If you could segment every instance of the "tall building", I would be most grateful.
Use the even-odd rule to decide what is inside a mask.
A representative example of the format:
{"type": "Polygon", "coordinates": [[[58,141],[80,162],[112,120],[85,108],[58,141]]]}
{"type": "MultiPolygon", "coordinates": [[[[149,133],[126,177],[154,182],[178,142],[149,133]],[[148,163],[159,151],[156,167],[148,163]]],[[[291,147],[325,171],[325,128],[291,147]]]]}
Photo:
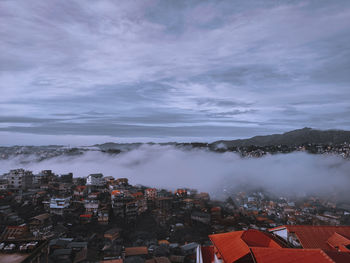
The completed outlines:
{"type": "Polygon", "coordinates": [[[13,170],[9,170],[11,171],[7,174],[6,175],[8,182],[8,187],[9,189],[13,189],[24,190],[32,187],[33,183],[33,175],[31,171],[29,171],[22,169],[17,169],[13,170]]]}

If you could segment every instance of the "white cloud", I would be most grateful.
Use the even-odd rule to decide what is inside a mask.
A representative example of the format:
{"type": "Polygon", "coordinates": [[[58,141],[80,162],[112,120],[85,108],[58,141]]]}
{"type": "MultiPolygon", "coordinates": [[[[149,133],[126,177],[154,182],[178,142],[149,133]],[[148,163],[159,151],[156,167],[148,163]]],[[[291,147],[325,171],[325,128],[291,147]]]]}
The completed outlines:
{"type": "Polygon", "coordinates": [[[126,177],[134,184],[143,184],[149,186],[163,187],[171,190],[182,187],[196,188],[200,191],[207,191],[213,196],[222,197],[225,189],[229,192],[237,188],[241,190],[245,187],[254,188],[260,187],[279,195],[295,195],[314,194],[328,196],[335,193],[348,197],[348,190],[350,183],[350,178],[348,174],[350,163],[336,156],[311,155],[303,153],[281,154],[257,158],[249,158],[243,159],[234,153],[219,154],[201,150],[182,150],[170,146],[144,145],[137,149],[117,155],[110,155],[99,152],[88,152],[75,157],[69,156],[62,156],[39,162],[33,161],[33,156],[20,156],[7,160],[0,160],[0,173],[4,173],[11,169],[22,167],[38,172],[43,169],[51,169],[57,173],[73,172],[75,176],[86,176],[91,173],[102,172],[105,176],[126,177]]]}

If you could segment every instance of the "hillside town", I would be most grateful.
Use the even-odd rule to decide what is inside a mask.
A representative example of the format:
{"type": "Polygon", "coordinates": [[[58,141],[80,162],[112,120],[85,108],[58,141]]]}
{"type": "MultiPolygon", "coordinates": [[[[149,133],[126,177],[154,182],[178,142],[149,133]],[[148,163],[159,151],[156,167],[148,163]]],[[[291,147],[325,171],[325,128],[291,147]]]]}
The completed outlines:
{"type": "Polygon", "coordinates": [[[303,152],[313,154],[332,155],[341,157],[345,159],[350,159],[350,144],[346,142],[339,144],[333,144],[321,143],[317,144],[307,143],[292,145],[286,145],[282,144],[263,146],[252,145],[246,146],[233,146],[228,144],[215,142],[213,143],[162,143],[158,144],[154,143],[138,143],[120,144],[112,143],[101,145],[76,147],[62,146],[12,146],[8,147],[0,146],[0,160],[10,160],[14,158],[20,158],[17,160],[24,164],[35,161],[37,162],[62,156],[72,157],[73,156],[80,156],[88,152],[100,152],[109,156],[113,156],[137,149],[142,146],[152,146],[156,145],[161,146],[172,146],[179,150],[185,150],[199,149],[219,153],[230,152],[235,153],[243,158],[260,157],[271,154],[286,154],[294,152],[303,152]]]}
{"type": "MultiPolygon", "coordinates": [[[[225,262],[244,262],[228,260],[216,237],[226,237],[224,233],[240,233],[240,238],[234,234],[233,242],[243,242],[249,251],[242,256],[248,262],[266,262],[264,261],[250,261],[260,250],[255,251],[243,236],[247,235],[275,239],[280,248],[291,247],[287,241],[282,241],[274,234],[276,229],[301,225],[308,226],[331,226],[335,229],[350,224],[350,204],[339,201],[334,197],[323,198],[312,196],[301,198],[277,197],[260,190],[230,193],[225,201],[211,200],[209,194],[192,189],[183,188],[173,191],[140,185],[131,185],[127,178],[116,178],[98,173],[76,178],[72,173],[56,175],[52,170],[44,170],[37,174],[25,169],[14,169],[0,176],[0,262],[128,262],[169,263],[196,262],[211,263],[216,256],[225,262]]],[[[338,231],[332,231],[338,234],[345,238],[349,236],[338,231]]]]}

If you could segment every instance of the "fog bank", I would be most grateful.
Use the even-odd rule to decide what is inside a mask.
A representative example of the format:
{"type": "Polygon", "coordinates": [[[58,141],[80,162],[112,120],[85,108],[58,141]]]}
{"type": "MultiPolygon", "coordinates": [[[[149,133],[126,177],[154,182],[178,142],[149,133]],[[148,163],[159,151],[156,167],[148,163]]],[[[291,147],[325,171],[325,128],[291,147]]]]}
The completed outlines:
{"type": "Polygon", "coordinates": [[[347,193],[350,185],[350,162],[339,157],[322,155],[312,155],[304,153],[297,153],[270,155],[260,158],[242,158],[237,154],[228,152],[220,154],[198,149],[184,150],[170,146],[144,145],[137,149],[116,155],[112,155],[95,151],[90,151],[78,156],[61,156],[39,162],[34,161],[23,164],[23,161],[29,161],[32,156],[20,156],[7,160],[0,160],[0,174],[5,173],[12,169],[21,167],[36,172],[45,169],[51,169],[57,174],[73,172],[75,177],[87,176],[88,174],[102,172],[104,176],[127,177],[132,184],[140,184],[162,188],[173,189],[181,187],[195,188],[201,191],[205,191],[216,197],[221,197],[224,189],[228,191],[236,187],[247,186],[252,188],[261,187],[278,195],[295,195],[314,194],[327,195],[347,193]]]}

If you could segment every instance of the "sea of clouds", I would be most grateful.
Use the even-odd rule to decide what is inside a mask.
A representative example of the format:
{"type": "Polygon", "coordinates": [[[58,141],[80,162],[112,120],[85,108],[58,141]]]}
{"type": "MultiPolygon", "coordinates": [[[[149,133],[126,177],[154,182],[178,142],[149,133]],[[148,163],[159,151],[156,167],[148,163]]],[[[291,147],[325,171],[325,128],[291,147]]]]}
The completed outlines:
{"type": "Polygon", "coordinates": [[[144,145],[136,149],[118,154],[109,154],[98,151],[88,151],[76,156],[63,155],[38,162],[31,156],[20,156],[0,161],[0,174],[8,172],[10,169],[21,168],[29,169],[36,173],[45,169],[49,169],[58,174],[73,172],[75,177],[82,177],[92,173],[102,173],[106,176],[112,176],[117,178],[124,177],[128,178],[130,183],[169,189],[171,190],[182,187],[193,188],[210,193],[213,197],[222,198],[233,191],[258,188],[262,188],[277,195],[298,195],[313,194],[327,196],[340,195],[345,198],[349,197],[348,191],[350,184],[350,162],[340,157],[328,155],[314,155],[298,152],[287,154],[268,155],[260,158],[243,158],[233,152],[217,153],[199,149],[182,149],[171,146],[149,145],[144,145]]]}

